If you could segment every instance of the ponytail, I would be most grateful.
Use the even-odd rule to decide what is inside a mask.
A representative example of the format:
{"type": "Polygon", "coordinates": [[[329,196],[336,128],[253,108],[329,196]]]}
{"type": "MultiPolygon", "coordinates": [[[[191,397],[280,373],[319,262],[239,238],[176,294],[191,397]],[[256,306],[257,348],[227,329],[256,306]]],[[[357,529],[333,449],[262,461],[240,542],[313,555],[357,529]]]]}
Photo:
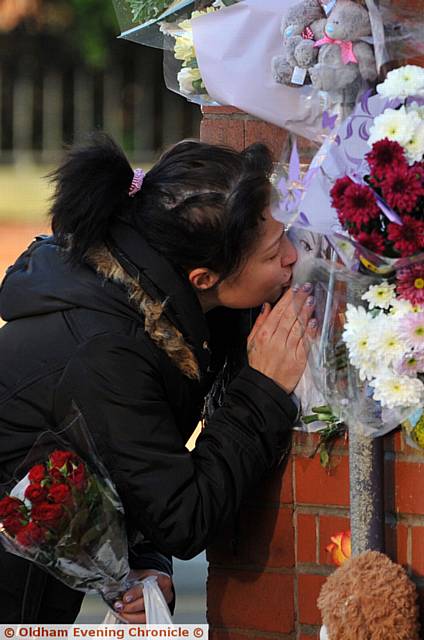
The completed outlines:
{"type": "Polygon", "coordinates": [[[124,219],[141,232],[147,243],[174,265],[185,271],[201,266],[210,269],[225,278],[236,272],[247,258],[257,242],[264,218],[264,210],[270,205],[273,193],[269,177],[272,170],[272,158],[269,150],[263,144],[255,144],[242,152],[193,140],[182,141],[167,150],[146,175],[134,173],[122,150],[104,133],[91,134],[87,144],[71,149],[62,165],[49,176],[56,186],[51,209],[52,226],[57,242],[69,249],[69,259],[74,263],[82,262],[88,250],[101,247],[108,238],[110,228],[117,219],[124,219]]]}
{"type": "Polygon", "coordinates": [[[51,209],[52,229],[58,243],[69,248],[71,261],[75,263],[80,262],[89,249],[99,244],[107,237],[109,228],[114,219],[132,210],[134,199],[129,197],[129,191],[134,175],[133,171],[123,151],[105,133],[95,133],[90,135],[84,146],[71,148],[60,167],[47,176],[55,185],[51,209]]]}

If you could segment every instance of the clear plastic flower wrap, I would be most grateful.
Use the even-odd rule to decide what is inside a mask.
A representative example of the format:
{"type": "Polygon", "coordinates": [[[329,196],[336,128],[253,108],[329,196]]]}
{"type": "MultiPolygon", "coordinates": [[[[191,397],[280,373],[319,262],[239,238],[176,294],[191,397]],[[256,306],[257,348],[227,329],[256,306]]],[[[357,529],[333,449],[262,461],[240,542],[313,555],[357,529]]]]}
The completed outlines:
{"type": "Polygon", "coordinates": [[[109,475],[98,456],[82,415],[75,405],[72,411],[58,432],[48,431],[41,434],[24,461],[16,471],[15,477],[8,485],[6,494],[0,501],[0,541],[5,550],[35,563],[71,588],[83,591],[99,593],[111,609],[116,599],[137,582],[130,574],[128,559],[128,543],[123,506],[109,475]]]}
{"type": "MultiPolygon", "coordinates": [[[[309,259],[301,258],[293,279],[300,284],[309,281],[314,283],[316,303],[316,315],[320,328],[319,336],[311,346],[308,368],[303,380],[295,392],[301,402],[303,418],[315,418],[310,429],[308,419],[303,421],[310,430],[322,429],[331,416],[369,436],[381,436],[397,427],[402,421],[419,413],[417,423],[422,414],[424,403],[424,305],[414,305],[404,297],[399,283],[408,271],[415,268],[424,270],[424,255],[409,261],[400,261],[385,277],[367,272],[360,262],[354,262],[350,268],[344,264],[336,249],[330,249],[331,257],[327,253],[330,245],[337,246],[328,238],[321,238],[321,246],[326,248],[325,254],[319,253],[309,259]],[[321,407],[321,411],[315,412],[313,405],[321,407]]],[[[310,234],[316,246],[320,243],[319,234],[310,234]]]]}
{"type": "Polygon", "coordinates": [[[242,0],[181,0],[172,2],[165,0],[147,2],[142,0],[114,0],[114,5],[122,31],[120,37],[145,45],[164,49],[164,75],[166,86],[171,90],[198,104],[217,104],[208,94],[201,75],[194,45],[192,27],[194,20],[203,15],[210,14],[235,4],[242,0]]]}

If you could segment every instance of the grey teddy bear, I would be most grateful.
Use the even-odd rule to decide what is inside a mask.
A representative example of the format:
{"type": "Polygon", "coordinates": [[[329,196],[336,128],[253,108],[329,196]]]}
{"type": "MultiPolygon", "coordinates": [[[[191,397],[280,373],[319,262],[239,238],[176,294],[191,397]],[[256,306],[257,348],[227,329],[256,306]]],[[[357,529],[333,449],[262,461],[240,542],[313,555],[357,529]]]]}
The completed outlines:
{"type": "Polygon", "coordinates": [[[325,36],[339,42],[335,43],[329,42],[320,46],[317,63],[309,71],[313,86],[319,90],[336,92],[345,90],[355,86],[359,87],[362,80],[373,82],[377,77],[376,61],[372,46],[361,39],[370,36],[372,32],[369,15],[367,9],[351,0],[338,0],[326,23],[324,30],[325,36]],[[352,58],[353,53],[353,61],[346,62],[343,57],[352,58]]]}
{"type": "Polygon", "coordinates": [[[284,50],[282,54],[274,57],[272,61],[273,78],[281,84],[291,84],[295,68],[308,69],[318,60],[318,49],[314,47],[314,41],[324,36],[324,27],[326,23],[325,13],[320,0],[305,0],[289,9],[281,25],[281,30],[284,50]],[[305,28],[309,28],[314,39],[305,38],[305,28]]]}
{"type": "Polygon", "coordinates": [[[353,102],[363,80],[372,82],[377,78],[377,72],[373,47],[361,39],[371,35],[371,26],[368,11],[362,6],[352,0],[338,0],[326,19],[321,0],[304,0],[288,11],[282,25],[283,44],[284,48],[283,54],[273,58],[272,65],[273,76],[276,81],[283,84],[303,84],[311,81],[315,89],[330,92],[334,95],[343,95],[343,99],[348,102],[353,102]],[[324,39],[328,40],[316,47],[317,42],[324,39]],[[299,82],[295,72],[301,70],[299,82]]]}

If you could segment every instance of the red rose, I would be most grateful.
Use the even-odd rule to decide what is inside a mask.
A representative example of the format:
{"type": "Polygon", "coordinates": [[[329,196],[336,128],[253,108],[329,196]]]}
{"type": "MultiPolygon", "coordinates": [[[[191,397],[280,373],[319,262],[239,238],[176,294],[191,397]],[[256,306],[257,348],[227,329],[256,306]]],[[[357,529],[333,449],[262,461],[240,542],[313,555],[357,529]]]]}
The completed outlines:
{"type": "Polygon", "coordinates": [[[47,490],[39,484],[34,483],[28,486],[25,491],[25,497],[33,503],[38,503],[44,501],[47,497],[47,490]]]}
{"type": "Polygon", "coordinates": [[[84,464],[80,463],[77,468],[73,470],[69,476],[69,482],[74,485],[77,489],[82,490],[85,488],[87,483],[86,478],[86,473],[84,464]]]}
{"type": "Polygon", "coordinates": [[[21,500],[9,496],[5,496],[0,502],[0,518],[6,517],[10,515],[17,515],[25,505],[21,500]]]}
{"type": "Polygon", "coordinates": [[[19,532],[23,525],[23,521],[22,516],[13,514],[5,518],[2,522],[6,530],[10,535],[14,535],[19,532]]]}
{"type": "Polygon", "coordinates": [[[53,504],[44,502],[39,504],[34,505],[31,511],[31,516],[34,521],[38,523],[53,527],[59,523],[63,515],[63,510],[62,506],[58,504],[53,504]]]}
{"type": "Polygon", "coordinates": [[[42,543],[45,539],[46,535],[46,531],[35,523],[31,522],[24,526],[23,526],[16,536],[16,539],[18,543],[26,547],[36,545],[42,543]]]}
{"type": "Polygon", "coordinates": [[[53,482],[63,483],[65,476],[56,468],[51,468],[49,472],[49,479],[55,481],[53,482]]]}
{"type": "Polygon", "coordinates": [[[63,484],[56,484],[51,487],[48,494],[48,498],[55,503],[69,504],[72,500],[72,496],[71,489],[66,484],[62,483],[63,484]]]}
{"type": "Polygon", "coordinates": [[[55,468],[60,469],[66,465],[69,471],[67,463],[75,461],[75,453],[68,451],[61,451],[57,450],[52,453],[49,458],[50,463],[51,467],[55,468]]]}
{"type": "Polygon", "coordinates": [[[31,482],[39,483],[45,478],[46,474],[46,470],[44,465],[40,464],[31,468],[28,475],[31,482]]]}

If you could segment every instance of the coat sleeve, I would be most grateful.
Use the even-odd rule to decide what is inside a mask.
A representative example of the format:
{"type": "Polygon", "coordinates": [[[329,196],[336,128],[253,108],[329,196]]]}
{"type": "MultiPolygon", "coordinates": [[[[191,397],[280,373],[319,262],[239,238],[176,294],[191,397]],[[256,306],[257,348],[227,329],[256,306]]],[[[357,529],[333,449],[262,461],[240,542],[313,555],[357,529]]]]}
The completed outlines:
{"type": "Polygon", "coordinates": [[[128,521],[149,540],[160,553],[184,559],[192,558],[205,549],[220,528],[233,520],[247,492],[268,471],[275,467],[290,444],[292,426],[298,411],[285,392],[268,378],[249,367],[244,368],[228,388],[223,406],[217,410],[197,441],[195,449],[189,453],[178,429],[166,396],[158,364],[148,351],[136,350],[128,337],[112,342],[101,336],[92,340],[81,347],[64,372],[60,388],[81,410],[123,502],[128,521]]]}

